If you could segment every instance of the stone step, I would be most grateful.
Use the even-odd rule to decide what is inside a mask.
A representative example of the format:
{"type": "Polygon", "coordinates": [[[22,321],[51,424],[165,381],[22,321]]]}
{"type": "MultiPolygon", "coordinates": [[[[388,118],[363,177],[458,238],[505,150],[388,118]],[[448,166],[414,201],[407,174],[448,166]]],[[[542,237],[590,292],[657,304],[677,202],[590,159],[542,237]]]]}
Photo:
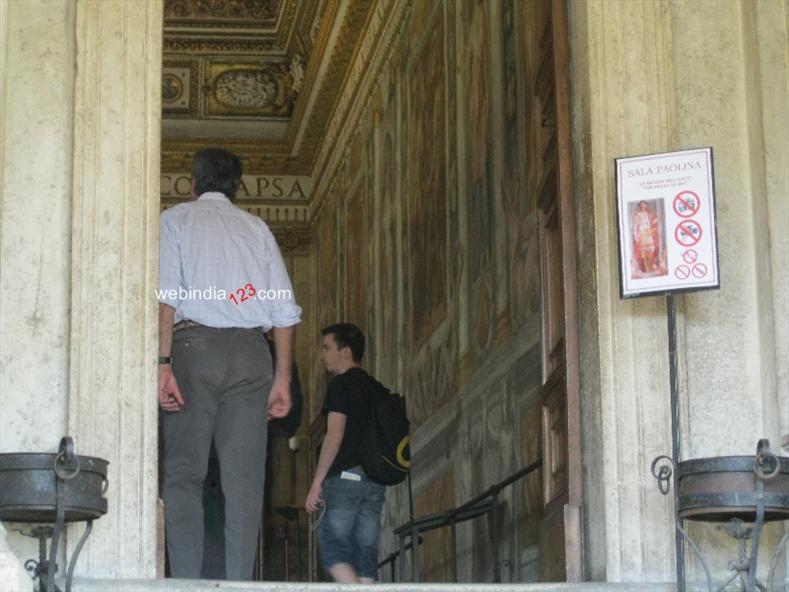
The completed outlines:
{"type": "MultiPolygon", "coordinates": [[[[556,583],[521,583],[515,584],[473,583],[381,583],[372,585],[324,583],[290,582],[243,582],[200,580],[158,579],[140,580],[75,578],[72,587],[72,592],[253,592],[677,592],[676,583],[588,583],[578,584],[556,583]]],[[[707,591],[706,587],[688,585],[688,592],[707,591]]],[[[63,582],[59,584],[63,590],[63,582]]]]}

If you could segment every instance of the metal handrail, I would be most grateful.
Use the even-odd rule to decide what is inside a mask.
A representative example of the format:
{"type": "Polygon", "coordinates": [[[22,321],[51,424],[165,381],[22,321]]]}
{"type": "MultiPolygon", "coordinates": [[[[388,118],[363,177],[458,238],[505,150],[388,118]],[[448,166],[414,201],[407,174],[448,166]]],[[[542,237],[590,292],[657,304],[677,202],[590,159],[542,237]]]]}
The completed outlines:
{"type": "MultiPolygon", "coordinates": [[[[383,560],[378,564],[378,570],[380,571],[388,564],[390,564],[390,570],[391,568],[390,577],[392,582],[394,582],[394,563],[398,558],[400,554],[399,550],[391,553],[383,560]]],[[[410,542],[406,545],[405,550],[411,550],[413,546],[413,542],[410,542]]],[[[417,544],[420,545],[424,542],[422,537],[420,536],[417,541],[417,544]]]]}
{"type": "MultiPolygon", "coordinates": [[[[394,583],[394,561],[398,561],[399,580],[403,581],[405,574],[405,551],[410,549],[412,556],[412,581],[420,582],[419,546],[423,542],[420,533],[450,526],[452,530],[451,542],[452,552],[453,581],[458,582],[456,535],[456,524],[485,515],[490,516],[494,523],[498,509],[498,496],[501,490],[543,466],[543,461],[539,460],[521,469],[470,500],[452,509],[412,519],[392,531],[400,539],[399,550],[392,553],[378,565],[379,570],[388,563],[392,564],[391,579],[394,583]],[[405,537],[410,537],[411,542],[405,545],[405,537]],[[418,542],[417,546],[412,545],[414,540],[418,542]]],[[[494,536],[494,583],[501,582],[498,542],[498,538],[494,536]]]]}

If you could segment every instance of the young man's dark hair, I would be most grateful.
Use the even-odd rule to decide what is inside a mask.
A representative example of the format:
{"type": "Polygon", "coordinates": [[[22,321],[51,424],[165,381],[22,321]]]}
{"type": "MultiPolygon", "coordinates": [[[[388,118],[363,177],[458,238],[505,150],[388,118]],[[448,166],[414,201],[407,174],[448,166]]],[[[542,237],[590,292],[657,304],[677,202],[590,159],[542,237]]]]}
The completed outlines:
{"type": "Polygon", "coordinates": [[[242,165],[237,156],[228,151],[218,148],[206,148],[194,154],[192,164],[192,177],[195,182],[195,194],[198,196],[206,192],[212,191],[221,192],[232,201],[235,199],[236,191],[240,185],[242,173],[242,165]]]}
{"type": "Polygon", "coordinates": [[[332,334],[339,350],[348,347],[351,349],[353,359],[355,363],[359,363],[363,356],[365,348],[365,339],[361,330],[356,326],[350,323],[339,323],[325,327],[320,331],[323,336],[332,334]]]}

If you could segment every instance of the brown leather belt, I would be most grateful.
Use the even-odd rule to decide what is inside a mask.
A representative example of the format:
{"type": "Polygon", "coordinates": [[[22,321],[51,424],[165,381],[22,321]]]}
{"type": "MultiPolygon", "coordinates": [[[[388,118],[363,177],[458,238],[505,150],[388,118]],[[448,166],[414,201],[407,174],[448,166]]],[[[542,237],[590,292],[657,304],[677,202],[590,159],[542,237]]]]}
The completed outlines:
{"type": "Polygon", "coordinates": [[[173,325],[173,333],[175,333],[189,328],[196,327],[205,327],[201,324],[190,320],[183,320],[173,325]]]}
{"type": "MultiPolygon", "coordinates": [[[[194,321],[188,320],[183,320],[176,323],[173,327],[173,333],[175,333],[187,329],[195,327],[202,327],[211,328],[194,321]]],[[[263,327],[253,327],[247,329],[251,330],[258,331],[265,334],[263,327]]]]}

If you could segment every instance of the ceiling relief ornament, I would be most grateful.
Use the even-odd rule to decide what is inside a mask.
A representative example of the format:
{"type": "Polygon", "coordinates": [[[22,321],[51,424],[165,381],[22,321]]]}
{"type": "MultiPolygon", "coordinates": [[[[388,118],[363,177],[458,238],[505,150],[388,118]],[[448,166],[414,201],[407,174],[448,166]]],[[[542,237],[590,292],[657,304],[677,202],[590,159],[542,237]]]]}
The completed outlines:
{"type": "Polygon", "coordinates": [[[278,85],[274,76],[266,70],[259,70],[244,69],[225,72],[218,77],[214,86],[214,93],[218,102],[230,108],[263,108],[270,107],[275,101],[278,94],[278,85]]]}
{"type": "Polygon", "coordinates": [[[292,112],[296,97],[296,93],[293,88],[293,79],[289,70],[284,64],[261,66],[219,63],[207,63],[206,68],[206,77],[205,116],[241,117],[260,116],[289,117],[292,112]]]}
{"type": "Polygon", "coordinates": [[[295,92],[299,92],[302,86],[304,77],[305,62],[303,57],[297,53],[292,56],[290,64],[290,71],[292,82],[292,87],[295,92]]]}
{"type": "Polygon", "coordinates": [[[166,62],[162,69],[162,108],[165,113],[174,115],[179,113],[187,115],[196,111],[197,103],[197,94],[192,91],[197,87],[196,70],[187,62],[167,64],[166,62]]]}
{"type": "Polygon", "coordinates": [[[298,254],[302,252],[307,252],[312,240],[312,234],[309,224],[297,224],[283,225],[271,222],[267,222],[274,236],[281,251],[286,254],[298,254]]]}
{"type": "Polygon", "coordinates": [[[195,18],[210,19],[214,21],[218,19],[247,19],[267,22],[273,24],[276,20],[282,0],[164,0],[164,17],[168,19],[195,18]]]}

